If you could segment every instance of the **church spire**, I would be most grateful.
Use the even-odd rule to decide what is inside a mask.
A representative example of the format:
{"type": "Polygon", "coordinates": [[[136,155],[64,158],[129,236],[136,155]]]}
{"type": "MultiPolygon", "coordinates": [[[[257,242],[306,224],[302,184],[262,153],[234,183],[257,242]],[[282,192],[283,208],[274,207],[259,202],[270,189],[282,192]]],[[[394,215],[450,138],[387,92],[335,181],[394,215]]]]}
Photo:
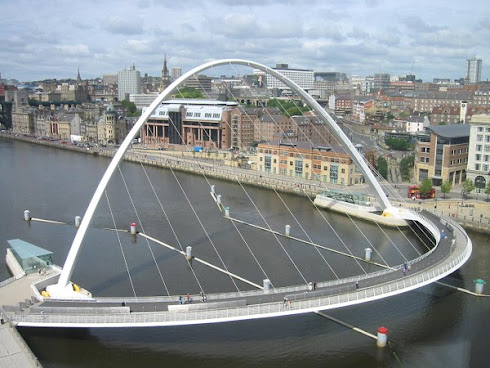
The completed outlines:
{"type": "Polygon", "coordinates": [[[82,81],[80,74],[79,68],[78,66],[77,73],[77,82],[79,85],[82,81]]]}
{"type": "Polygon", "coordinates": [[[162,72],[160,84],[160,92],[170,85],[170,77],[167,65],[166,53],[164,56],[162,72]]]}

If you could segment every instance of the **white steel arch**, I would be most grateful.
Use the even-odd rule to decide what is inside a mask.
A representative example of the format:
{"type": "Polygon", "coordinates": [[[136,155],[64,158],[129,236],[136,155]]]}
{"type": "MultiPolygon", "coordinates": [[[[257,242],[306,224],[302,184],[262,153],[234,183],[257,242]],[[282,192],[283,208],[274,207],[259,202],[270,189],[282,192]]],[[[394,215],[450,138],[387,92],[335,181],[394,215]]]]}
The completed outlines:
{"type": "Polygon", "coordinates": [[[332,134],[338,142],[342,142],[350,155],[362,172],[368,183],[374,188],[376,196],[383,210],[393,209],[383,190],[361,155],[348,138],[326,111],[308,94],[295,83],[275,70],[261,64],[251,61],[240,59],[222,59],[203,64],[187,72],[167,87],[148,107],[130,131],[122,143],[105,172],[88,206],[72,244],[57,284],[48,286],[47,290],[52,297],[73,296],[70,280],[85,235],[100,200],[116,168],[142,126],[161,103],[177,88],[190,77],[200,72],[213,67],[226,64],[234,64],[247,66],[261,70],[274,76],[288,86],[303,99],[312,110],[328,124],[332,134]]]}

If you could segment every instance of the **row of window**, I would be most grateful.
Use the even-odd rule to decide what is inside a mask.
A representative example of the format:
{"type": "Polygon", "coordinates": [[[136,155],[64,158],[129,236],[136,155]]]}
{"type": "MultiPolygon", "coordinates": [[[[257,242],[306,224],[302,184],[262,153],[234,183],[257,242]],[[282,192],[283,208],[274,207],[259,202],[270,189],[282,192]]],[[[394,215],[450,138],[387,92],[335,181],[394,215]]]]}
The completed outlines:
{"type": "Polygon", "coordinates": [[[468,162],[468,158],[460,158],[458,159],[450,160],[450,165],[453,165],[466,163],[468,162]]]}
{"type": "Polygon", "coordinates": [[[487,164],[482,164],[476,163],[475,166],[475,170],[480,171],[488,172],[489,170],[489,165],[487,164]]]}
{"type": "Polygon", "coordinates": [[[481,152],[483,147],[484,151],[485,152],[490,152],[490,145],[486,145],[482,146],[483,145],[479,144],[477,145],[476,146],[476,151],[481,152]]]}
{"type": "Polygon", "coordinates": [[[475,154],[475,160],[478,161],[482,161],[482,157],[484,162],[488,162],[489,160],[489,155],[475,154]]]}
{"type": "MultiPolygon", "coordinates": [[[[220,118],[221,115],[218,113],[204,113],[204,117],[207,118],[220,118]]],[[[201,113],[199,112],[193,112],[195,113],[190,112],[186,112],[186,117],[201,117],[201,113]]],[[[163,115],[161,111],[159,115],[163,115]]]]}
{"type": "Polygon", "coordinates": [[[464,148],[466,149],[459,149],[451,150],[451,154],[453,155],[465,153],[468,153],[468,148],[464,148]]]}
{"type": "Polygon", "coordinates": [[[485,128],[481,126],[478,126],[477,129],[478,132],[484,132],[482,131],[490,132],[490,127],[487,127],[485,128]]]}
{"type": "Polygon", "coordinates": [[[477,142],[481,142],[485,141],[486,142],[490,142],[490,135],[477,134],[477,137],[476,138],[477,142]]]}

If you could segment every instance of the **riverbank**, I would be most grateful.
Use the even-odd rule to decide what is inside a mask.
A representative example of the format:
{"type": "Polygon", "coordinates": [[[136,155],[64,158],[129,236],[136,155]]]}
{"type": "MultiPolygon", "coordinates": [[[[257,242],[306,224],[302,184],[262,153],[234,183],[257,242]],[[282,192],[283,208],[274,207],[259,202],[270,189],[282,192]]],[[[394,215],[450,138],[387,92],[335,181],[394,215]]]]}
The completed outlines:
{"type": "MultiPolygon", "coordinates": [[[[208,177],[260,187],[280,192],[294,194],[307,197],[313,202],[317,194],[322,194],[326,190],[323,184],[302,179],[284,177],[232,166],[227,166],[214,160],[196,159],[187,156],[180,152],[154,150],[132,149],[124,155],[124,160],[131,162],[191,173],[208,177]]],[[[463,201],[454,199],[435,199],[437,200],[403,201],[392,200],[394,206],[410,208],[418,210],[425,209],[437,214],[450,217],[466,229],[476,231],[481,233],[490,234],[490,202],[471,199],[463,201]]],[[[42,140],[35,137],[9,133],[1,133],[0,137],[81,153],[112,158],[116,152],[116,148],[98,147],[86,147],[78,145],[73,145],[69,142],[63,143],[56,141],[42,140]]],[[[376,199],[370,199],[373,203],[376,199]]]]}

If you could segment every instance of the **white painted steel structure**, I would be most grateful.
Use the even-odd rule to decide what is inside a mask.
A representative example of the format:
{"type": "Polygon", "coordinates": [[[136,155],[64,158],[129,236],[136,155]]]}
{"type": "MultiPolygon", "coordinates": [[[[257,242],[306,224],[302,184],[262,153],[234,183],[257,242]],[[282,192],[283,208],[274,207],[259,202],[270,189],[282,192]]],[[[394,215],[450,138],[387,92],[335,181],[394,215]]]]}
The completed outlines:
{"type": "MultiPolygon", "coordinates": [[[[469,245],[464,252],[447,264],[433,272],[431,276],[422,274],[414,278],[408,278],[396,284],[381,285],[367,289],[362,292],[351,292],[340,295],[320,297],[294,302],[294,308],[286,310],[280,307],[282,303],[262,303],[232,308],[182,312],[142,313],[132,313],[128,315],[101,316],[59,315],[54,322],[54,316],[48,316],[42,321],[36,321],[36,315],[27,315],[17,321],[18,325],[41,326],[102,327],[161,326],[232,321],[304,313],[324,309],[336,308],[382,298],[417,288],[441,278],[457,269],[468,259],[471,252],[471,242],[466,236],[464,243],[469,245]]],[[[438,243],[440,236],[438,228],[428,220],[412,212],[399,213],[397,209],[393,208],[377,180],[358,151],[335,122],[315,100],[293,82],[273,69],[251,61],[236,59],[226,59],[206,63],[188,72],[174,82],[159,95],[140,117],[119,148],[103,176],[89,204],[72,244],[58,282],[46,288],[52,298],[81,298],[79,293],[74,292],[70,280],[84,238],[98,204],[114,172],[132,141],[148,118],[174,90],[184,83],[188,78],[202,71],[219,65],[230,64],[244,65],[261,70],[272,75],[287,85],[299,95],[317,115],[329,126],[332,134],[339,142],[343,142],[346,149],[360,169],[367,181],[374,189],[379,203],[386,214],[420,222],[432,233],[438,243]]]]}

